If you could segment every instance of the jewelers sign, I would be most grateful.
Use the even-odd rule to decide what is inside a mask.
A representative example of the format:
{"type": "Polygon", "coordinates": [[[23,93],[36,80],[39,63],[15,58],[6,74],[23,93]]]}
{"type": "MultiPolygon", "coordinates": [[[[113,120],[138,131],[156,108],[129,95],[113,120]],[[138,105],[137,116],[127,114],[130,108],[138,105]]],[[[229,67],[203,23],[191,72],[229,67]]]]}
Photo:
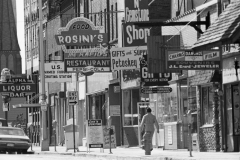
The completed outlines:
{"type": "Polygon", "coordinates": [[[167,55],[167,69],[172,70],[177,70],[181,69],[188,70],[214,70],[221,69],[221,56],[219,51],[217,50],[204,51],[198,52],[194,52],[191,50],[168,50],[167,55]]]}
{"type": "Polygon", "coordinates": [[[126,47],[124,48],[115,48],[111,49],[111,67],[112,71],[117,70],[124,70],[135,69],[139,69],[140,67],[140,61],[144,52],[145,54],[147,51],[147,47],[126,47]]]}
{"type": "Polygon", "coordinates": [[[54,63],[54,62],[52,63],[45,63],[45,82],[71,82],[72,80],[72,74],[70,73],[65,72],[64,69],[64,63],[62,62],[58,63],[54,63]]]}

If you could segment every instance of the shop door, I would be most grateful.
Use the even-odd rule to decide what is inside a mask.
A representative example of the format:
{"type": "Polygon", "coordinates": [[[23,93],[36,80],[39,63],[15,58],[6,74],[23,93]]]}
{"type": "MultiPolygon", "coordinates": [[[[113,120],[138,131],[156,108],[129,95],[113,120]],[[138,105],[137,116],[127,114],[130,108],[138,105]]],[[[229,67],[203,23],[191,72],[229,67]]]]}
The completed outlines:
{"type": "MultiPolygon", "coordinates": [[[[140,124],[141,124],[142,119],[145,114],[147,114],[147,111],[146,110],[148,107],[151,108],[152,112],[151,113],[156,116],[156,102],[139,102],[137,103],[138,109],[138,116],[139,114],[138,119],[138,138],[139,146],[141,146],[141,142],[144,132],[141,132],[140,124]]],[[[158,146],[157,141],[158,141],[156,135],[156,130],[155,128],[155,133],[154,133],[152,142],[153,146],[158,146]]]]}

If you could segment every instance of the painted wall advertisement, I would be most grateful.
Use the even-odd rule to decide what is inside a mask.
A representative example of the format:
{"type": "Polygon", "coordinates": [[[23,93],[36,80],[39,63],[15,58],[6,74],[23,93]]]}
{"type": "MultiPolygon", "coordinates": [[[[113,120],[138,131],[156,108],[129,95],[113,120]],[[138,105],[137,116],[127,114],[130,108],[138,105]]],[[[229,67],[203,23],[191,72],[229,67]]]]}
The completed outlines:
{"type": "Polygon", "coordinates": [[[122,70],[139,69],[140,67],[140,61],[143,54],[147,52],[147,48],[145,47],[126,47],[122,48],[115,48],[111,49],[111,67],[112,71],[117,70],[122,70]]]}
{"type": "Polygon", "coordinates": [[[67,82],[71,82],[72,80],[72,74],[70,73],[66,73],[64,70],[64,64],[63,62],[59,62],[55,63],[54,62],[50,63],[45,63],[45,82],[60,82],[58,83],[67,82]]]}
{"type": "Polygon", "coordinates": [[[88,120],[87,125],[87,145],[88,143],[87,147],[90,148],[103,148],[103,135],[102,120],[98,119],[99,120],[95,119],[97,120],[88,120]]]}
{"type": "Polygon", "coordinates": [[[181,69],[188,70],[214,70],[221,69],[221,55],[219,51],[218,50],[202,51],[198,52],[194,52],[191,50],[168,50],[167,55],[167,69],[172,70],[177,70],[181,69]]]}
{"type": "Polygon", "coordinates": [[[150,28],[141,28],[137,26],[134,25],[134,22],[138,22],[149,21],[149,17],[148,0],[125,0],[125,23],[123,24],[124,32],[124,45],[125,47],[136,46],[142,46],[147,45],[147,37],[150,36],[150,28]]]}

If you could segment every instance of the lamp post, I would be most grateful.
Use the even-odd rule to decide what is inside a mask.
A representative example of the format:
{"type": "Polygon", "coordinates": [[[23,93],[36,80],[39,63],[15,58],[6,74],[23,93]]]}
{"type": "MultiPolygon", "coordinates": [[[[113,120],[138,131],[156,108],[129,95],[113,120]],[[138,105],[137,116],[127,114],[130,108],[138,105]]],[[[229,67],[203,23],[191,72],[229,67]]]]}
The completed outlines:
{"type": "MultiPolygon", "coordinates": [[[[42,0],[40,0],[38,1],[39,9],[39,49],[40,67],[40,76],[41,82],[40,80],[41,92],[41,102],[44,103],[45,103],[46,99],[45,94],[45,82],[44,65],[44,60],[43,43],[43,35],[42,18],[42,0]]],[[[46,110],[42,110],[42,129],[41,136],[42,134],[41,147],[41,151],[49,151],[49,145],[47,137],[47,123],[46,118],[47,118],[46,114],[46,110]]]]}

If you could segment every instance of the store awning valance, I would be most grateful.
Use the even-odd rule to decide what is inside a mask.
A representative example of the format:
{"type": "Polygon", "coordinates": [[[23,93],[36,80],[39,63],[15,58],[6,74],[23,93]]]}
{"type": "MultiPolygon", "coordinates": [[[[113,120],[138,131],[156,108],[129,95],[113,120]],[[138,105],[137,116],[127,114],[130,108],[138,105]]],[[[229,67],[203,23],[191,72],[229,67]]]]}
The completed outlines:
{"type": "Polygon", "coordinates": [[[204,70],[202,71],[196,71],[197,73],[193,76],[188,78],[189,85],[191,86],[195,86],[208,83],[215,82],[220,82],[222,79],[222,77],[220,73],[216,70],[204,70]]]}
{"type": "Polygon", "coordinates": [[[41,104],[15,104],[17,105],[13,105],[12,104],[13,108],[32,108],[35,107],[33,108],[37,107],[41,107],[41,104]]]}
{"type": "Polygon", "coordinates": [[[210,48],[218,46],[221,44],[229,44],[236,43],[240,42],[240,38],[239,40],[240,34],[240,1],[235,1],[230,4],[227,7],[220,15],[215,22],[213,22],[209,28],[204,32],[198,40],[193,46],[192,49],[197,50],[203,49],[206,48],[210,48]]]}

